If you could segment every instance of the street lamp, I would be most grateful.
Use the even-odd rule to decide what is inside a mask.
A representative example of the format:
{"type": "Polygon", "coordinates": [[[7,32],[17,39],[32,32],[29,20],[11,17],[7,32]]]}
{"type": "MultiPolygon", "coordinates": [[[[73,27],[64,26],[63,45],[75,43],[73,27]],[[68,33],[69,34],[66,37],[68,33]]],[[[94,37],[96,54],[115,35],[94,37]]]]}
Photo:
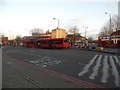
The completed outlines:
{"type": "Polygon", "coordinates": [[[60,22],[59,24],[60,20],[56,18],[53,18],[54,20],[57,19],[58,21],[58,23],[57,30],[59,27],[60,22]]]}
{"type": "Polygon", "coordinates": [[[27,31],[28,31],[28,36],[30,36],[30,30],[27,28],[24,29],[27,31]]]}
{"type": "Polygon", "coordinates": [[[11,41],[11,31],[9,31],[9,38],[11,41]]]}
{"type": "Polygon", "coordinates": [[[75,36],[77,28],[75,25],[72,29],[73,29],[74,37],[74,46],[75,48],[75,43],[76,41],[75,36]]]}
{"type": "Polygon", "coordinates": [[[86,37],[86,30],[88,27],[83,26],[84,29],[85,27],[85,39],[86,37]]]}
{"type": "Polygon", "coordinates": [[[86,43],[86,30],[88,27],[83,26],[84,29],[85,27],[85,39],[84,46],[86,47],[87,46],[86,43]]]}
{"type": "Polygon", "coordinates": [[[109,30],[112,32],[111,23],[111,13],[105,12],[105,14],[109,14],[110,16],[109,18],[110,20],[109,30]]]}
{"type": "MultiPolygon", "coordinates": [[[[104,14],[109,14],[110,16],[110,23],[109,27],[110,33],[110,35],[113,31],[111,27],[111,13],[104,12],[106,13],[104,14]]],[[[111,42],[112,44],[111,39],[111,35],[109,39],[110,41],[110,45],[111,47],[111,42]]]]}

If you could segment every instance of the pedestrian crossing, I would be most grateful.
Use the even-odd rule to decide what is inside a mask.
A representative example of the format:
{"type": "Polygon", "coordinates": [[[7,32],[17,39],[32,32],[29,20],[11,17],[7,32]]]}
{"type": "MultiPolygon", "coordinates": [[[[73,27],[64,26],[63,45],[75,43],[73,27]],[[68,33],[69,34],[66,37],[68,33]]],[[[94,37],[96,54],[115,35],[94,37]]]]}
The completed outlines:
{"type": "Polygon", "coordinates": [[[120,87],[120,72],[118,71],[118,67],[120,70],[120,56],[112,55],[114,56],[110,55],[99,55],[98,54],[94,55],[94,56],[89,62],[89,63],[84,66],[81,72],[78,73],[78,76],[84,76],[85,74],[90,72],[90,70],[92,70],[92,74],[91,72],[90,75],[87,77],[92,80],[96,78],[95,77],[99,74],[97,73],[102,72],[102,77],[100,79],[101,82],[104,83],[110,83],[106,81],[108,81],[109,78],[110,80],[110,75],[114,76],[114,81],[113,81],[116,86],[119,87],[120,87]],[[111,70],[111,73],[108,71],[111,70]],[[102,70],[99,69],[102,68],[102,70]]]}

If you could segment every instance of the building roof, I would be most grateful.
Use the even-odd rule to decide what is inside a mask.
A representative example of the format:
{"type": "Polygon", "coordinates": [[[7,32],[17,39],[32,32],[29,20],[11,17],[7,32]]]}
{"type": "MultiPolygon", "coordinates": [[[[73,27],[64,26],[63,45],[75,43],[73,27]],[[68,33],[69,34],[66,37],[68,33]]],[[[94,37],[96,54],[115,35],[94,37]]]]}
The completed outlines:
{"type": "Polygon", "coordinates": [[[65,29],[57,28],[58,29],[54,29],[51,31],[59,30],[63,30],[67,31],[65,29]]]}

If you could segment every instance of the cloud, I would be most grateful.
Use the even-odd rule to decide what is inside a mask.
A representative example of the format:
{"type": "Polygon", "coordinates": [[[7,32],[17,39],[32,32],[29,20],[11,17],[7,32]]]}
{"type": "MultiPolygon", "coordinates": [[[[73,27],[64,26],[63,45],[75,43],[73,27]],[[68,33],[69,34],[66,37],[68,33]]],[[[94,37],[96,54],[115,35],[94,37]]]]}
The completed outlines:
{"type": "Polygon", "coordinates": [[[68,20],[66,25],[63,27],[67,28],[68,31],[69,29],[70,28],[74,26],[77,26],[79,28],[82,26],[85,21],[83,18],[79,17],[71,19],[68,20]]]}
{"type": "Polygon", "coordinates": [[[0,9],[5,6],[5,2],[2,0],[0,0],[0,9]]]}

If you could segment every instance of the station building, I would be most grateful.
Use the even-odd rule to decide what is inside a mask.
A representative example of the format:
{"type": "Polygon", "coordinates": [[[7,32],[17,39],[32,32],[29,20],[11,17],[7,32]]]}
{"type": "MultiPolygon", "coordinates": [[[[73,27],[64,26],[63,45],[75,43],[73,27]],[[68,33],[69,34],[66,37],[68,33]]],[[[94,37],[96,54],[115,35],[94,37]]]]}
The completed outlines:
{"type": "Polygon", "coordinates": [[[4,45],[8,44],[8,37],[2,36],[0,36],[0,43],[4,45]]]}
{"type": "Polygon", "coordinates": [[[51,37],[54,38],[66,38],[67,34],[65,29],[61,29],[57,28],[57,29],[52,30],[51,37]]]}
{"type": "Polygon", "coordinates": [[[58,29],[53,29],[50,33],[49,31],[44,34],[40,34],[40,36],[50,36],[52,38],[66,38],[67,34],[66,30],[64,29],[56,28],[58,29]]]}

